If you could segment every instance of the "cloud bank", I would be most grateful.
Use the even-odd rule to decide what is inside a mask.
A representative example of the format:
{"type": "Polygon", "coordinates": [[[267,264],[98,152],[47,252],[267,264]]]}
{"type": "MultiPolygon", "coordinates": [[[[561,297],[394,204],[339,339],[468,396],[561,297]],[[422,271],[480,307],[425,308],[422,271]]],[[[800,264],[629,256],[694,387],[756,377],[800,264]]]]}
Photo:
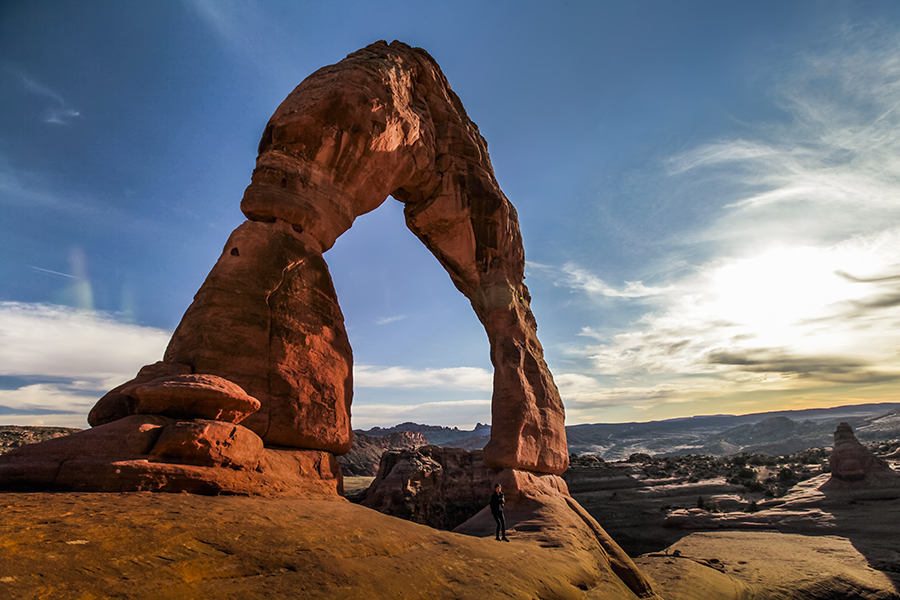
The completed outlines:
{"type": "Polygon", "coordinates": [[[132,378],[143,365],[160,360],[171,333],[166,331],[119,322],[112,315],[52,305],[5,302],[0,302],[0,383],[0,414],[13,424],[38,424],[86,426],[86,414],[100,396],[110,389],[132,378]]]}
{"type": "Polygon", "coordinates": [[[354,365],[354,387],[364,388],[434,388],[487,391],[489,394],[492,389],[493,374],[485,369],[469,367],[463,367],[416,370],[403,367],[379,367],[368,365],[354,365]]]}

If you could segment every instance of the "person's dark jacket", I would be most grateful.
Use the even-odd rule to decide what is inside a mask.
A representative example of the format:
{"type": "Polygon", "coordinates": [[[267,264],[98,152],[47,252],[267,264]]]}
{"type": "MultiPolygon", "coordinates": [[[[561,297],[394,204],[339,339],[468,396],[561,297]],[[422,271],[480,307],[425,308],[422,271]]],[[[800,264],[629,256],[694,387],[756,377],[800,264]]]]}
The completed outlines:
{"type": "Polygon", "coordinates": [[[505,502],[504,495],[501,491],[500,493],[494,492],[491,497],[490,502],[490,506],[492,514],[501,514],[503,513],[505,502]]]}

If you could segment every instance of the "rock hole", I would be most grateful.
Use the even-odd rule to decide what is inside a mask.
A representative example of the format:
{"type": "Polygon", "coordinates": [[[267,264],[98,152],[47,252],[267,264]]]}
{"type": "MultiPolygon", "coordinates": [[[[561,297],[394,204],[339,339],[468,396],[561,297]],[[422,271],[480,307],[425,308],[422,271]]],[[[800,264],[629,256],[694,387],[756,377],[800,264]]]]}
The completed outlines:
{"type": "Polygon", "coordinates": [[[283,177],[281,180],[281,186],[282,188],[286,188],[287,184],[287,182],[286,178],[283,177]]]}
{"type": "Polygon", "coordinates": [[[241,256],[237,247],[235,247],[231,249],[230,254],[233,256],[241,256]]]}

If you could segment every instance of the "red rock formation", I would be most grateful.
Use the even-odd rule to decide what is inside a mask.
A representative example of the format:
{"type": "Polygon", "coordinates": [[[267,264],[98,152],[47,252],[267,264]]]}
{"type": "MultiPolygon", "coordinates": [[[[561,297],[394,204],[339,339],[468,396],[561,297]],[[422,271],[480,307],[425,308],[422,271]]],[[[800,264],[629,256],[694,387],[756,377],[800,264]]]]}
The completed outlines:
{"type": "Polygon", "coordinates": [[[481,451],[427,446],[414,450],[385,453],[377,477],[365,494],[361,504],[384,513],[438,528],[452,528],[455,532],[482,537],[494,537],[496,525],[488,507],[490,496],[496,484],[501,484],[506,500],[507,533],[513,540],[537,542],[542,546],[587,553],[602,568],[611,570],[638,598],[656,598],[649,582],[630,558],[594,519],[570,496],[565,482],[560,476],[508,469],[495,473],[483,463],[481,451]]]}
{"type": "Polygon", "coordinates": [[[157,379],[136,387],[132,393],[137,402],[135,408],[136,414],[152,414],[168,416],[175,418],[196,418],[238,423],[259,409],[260,405],[259,401],[249,396],[238,386],[220,377],[209,375],[188,374],[157,379]]]}
{"type": "Polygon", "coordinates": [[[321,256],[358,216],[377,208],[390,194],[405,204],[407,225],[439,259],[457,287],[469,300],[487,332],[495,371],[492,439],[485,449],[485,461],[494,468],[518,468],[559,474],[567,467],[563,406],[542,352],[524,278],[524,254],[515,209],[504,196],[494,176],[485,143],[433,59],[425,52],[402,44],[378,42],[314,73],[296,88],[275,112],[264,132],[255,171],[240,206],[250,220],[236,230],[173,337],[164,359],[168,363],[190,365],[193,373],[209,373],[234,381],[263,406],[244,423],[268,443],[345,453],[350,445],[351,354],[327,268],[321,256]]]}
{"type": "Polygon", "coordinates": [[[857,439],[849,423],[843,422],[838,425],[834,435],[834,444],[829,461],[831,476],[819,489],[824,492],[862,490],[881,487],[900,487],[900,474],[893,470],[884,459],[877,457],[864,447],[857,439]]]}
{"type": "MultiPolygon", "coordinates": [[[[344,454],[351,446],[352,355],[328,269],[322,255],[351,226],[355,218],[378,207],[390,195],[404,203],[407,226],[430,249],[471,304],[487,333],[494,370],[492,438],[484,449],[484,462],[493,469],[513,468],[560,475],[568,465],[563,405],[543,356],[524,278],[524,253],[516,212],[496,182],[485,143],[435,61],[425,51],[402,44],[378,42],[308,76],[280,105],[263,132],[256,167],[240,206],[249,220],[235,230],[175,332],[162,362],[143,368],[135,379],[106,394],[91,411],[88,422],[94,427],[142,414],[240,423],[267,445],[344,454]]],[[[196,448],[214,448],[223,430],[217,425],[178,428],[179,456],[196,468],[196,448]]],[[[212,464],[249,464],[252,459],[213,455],[212,464]]],[[[157,457],[173,458],[168,449],[157,457]]]]}
{"type": "Polygon", "coordinates": [[[435,255],[448,272],[457,288],[469,298],[489,337],[495,373],[492,441],[485,449],[485,460],[495,468],[514,467],[561,474],[567,466],[563,407],[538,342],[527,289],[523,284],[524,254],[515,210],[495,182],[485,143],[433,59],[424,52],[396,42],[389,46],[379,42],[313,74],[288,96],[266,127],[255,172],[242,202],[242,209],[251,220],[290,223],[311,251],[326,251],[357,217],[378,207],[390,194],[404,203],[407,225],[435,255]]]}
{"type": "Polygon", "coordinates": [[[134,415],[67,436],[19,448],[3,455],[0,461],[0,489],[51,489],[111,492],[134,491],[187,492],[203,494],[276,495],[300,496],[340,494],[342,489],[342,476],[333,455],[323,451],[266,449],[258,436],[241,425],[208,420],[177,421],[167,417],[148,415],[134,415]]]}
{"type": "MultiPolygon", "coordinates": [[[[504,469],[495,475],[491,485],[501,484],[506,500],[505,515],[508,535],[511,539],[534,541],[545,547],[557,547],[576,552],[587,552],[602,568],[612,571],[638,598],[658,598],[644,574],[592,516],[570,496],[565,481],[557,475],[536,473],[513,469],[504,469]]],[[[483,537],[494,536],[495,526],[489,507],[486,506],[469,520],[454,529],[455,532],[483,537]]]]}

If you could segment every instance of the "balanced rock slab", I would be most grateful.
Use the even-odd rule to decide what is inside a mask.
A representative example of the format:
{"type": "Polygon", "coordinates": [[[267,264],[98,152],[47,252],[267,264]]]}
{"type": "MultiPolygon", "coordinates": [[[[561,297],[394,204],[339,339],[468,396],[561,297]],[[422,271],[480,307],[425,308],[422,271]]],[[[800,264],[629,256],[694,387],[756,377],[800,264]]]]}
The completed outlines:
{"type": "Polygon", "coordinates": [[[22,447],[0,456],[0,490],[61,490],[107,492],[187,492],[209,495],[250,495],[303,497],[340,495],[343,483],[340,469],[333,455],[323,451],[267,449],[257,435],[240,425],[206,420],[181,421],[156,415],[133,415],[64,437],[22,447]]]}
{"type": "Polygon", "coordinates": [[[239,386],[225,379],[211,375],[195,374],[188,374],[156,379],[135,388],[132,394],[137,399],[136,414],[154,414],[179,418],[195,418],[216,420],[231,423],[239,423],[249,415],[257,411],[260,406],[259,401],[245,393],[239,386]]]}

